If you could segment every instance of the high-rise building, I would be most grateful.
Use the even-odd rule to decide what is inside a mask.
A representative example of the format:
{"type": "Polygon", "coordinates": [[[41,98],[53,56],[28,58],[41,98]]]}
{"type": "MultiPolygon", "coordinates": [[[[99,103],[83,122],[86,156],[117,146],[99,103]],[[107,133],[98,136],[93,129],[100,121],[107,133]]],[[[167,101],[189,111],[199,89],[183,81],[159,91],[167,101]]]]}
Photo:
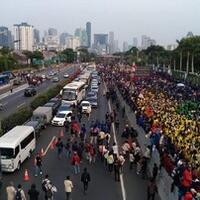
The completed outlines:
{"type": "Polygon", "coordinates": [[[29,25],[26,23],[22,23],[20,24],[15,24],[14,27],[14,48],[17,50],[23,51],[24,50],[33,51],[33,26],[29,25]]]}
{"type": "Polygon", "coordinates": [[[62,33],[60,36],[60,45],[65,46],[66,45],[66,41],[69,36],[69,34],[67,33],[62,33]]]}
{"type": "Polygon", "coordinates": [[[82,46],[87,47],[88,43],[87,39],[88,41],[88,38],[87,33],[85,29],[81,28],[77,28],[75,31],[75,32],[74,36],[77,37],[79,37],[81,45],[82,46]]]}
{"type": "Polygon", "coordinates": [[[107,54],[108,52],[108,34],[94,34],[94,41],[93,48],[97,53],[98,54],[107,54]]]}
{"type": "Polygon", "coordinates": [[[91,48],[91,22],[87,22],[86,25],[87,41],[87,44],[88,48],[91,48]]]}
{"type": "Polygon", "coordinates": [[[123,42],[123,52],[125,52],[129,50],[129,46],[128,42],[124,41],[126,42],[123,42]]]}
{"type": "Polygon", "coordinates": [[[56,29],[54,28],[49,28],[48,31],[48,35],[51,36],[57,36],[57,34],[58,34],[56,29]]]}
{"type": "Polygon", "coordinates": [[[40,43],[40,31],[36,29],[33,30],[34,38],[34,44],[36,44],[36,45],[40,43]]]}
{"type": "Polygon", "coordinates": [[[68,37],[67,40],[67,48],[72,48],[70,49],[77,50],[75,49],[81,46],[80,38],[79,37],[71,36],[72,37],[68,37]]]}
{"type": "Polygon", "coordinates": [[[142,39],[141,45],[142,49],[145,49],[153,45],[156,45],[156,41],[153,39],[145,35],[144,36],[143,34],[142,39]]]}
{"type": "Polygon", "coordinates": [[[118,40],[114,40],[114,52],[120,52],[119,45],[119,41],[118,40]]]}
{"type": "Polygon", "coordinates": [[[109,53],[112,54],[115,52],[114,49],[115,51],[114,46],[114,32],[112,31],[110,32],[109,33],[109,53]]]}
{"type": "Polygon", "coordinates": [[[8,31],[10,30],[6,27],[2,27],[4,26],[0,27],[0,46],[3,47],[7,47],[12,48],[12,38],[11,31],[8,31]]]}
{"type": "Polygon", "coordinates": [[[138,42],[137,37],[133,37],[133,47],[137,47],[138,46],[138,42]]]}

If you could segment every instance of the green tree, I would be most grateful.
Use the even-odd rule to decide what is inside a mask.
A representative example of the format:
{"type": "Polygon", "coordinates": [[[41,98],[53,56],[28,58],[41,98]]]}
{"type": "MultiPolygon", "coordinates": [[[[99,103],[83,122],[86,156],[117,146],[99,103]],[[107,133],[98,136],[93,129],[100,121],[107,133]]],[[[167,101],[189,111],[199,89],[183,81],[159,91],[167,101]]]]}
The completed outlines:
{"type": "Polygon", "coordinates": [[[60,53],[64,55],[65,55],[66,59],[66,62],[71,63],[72,63],[76,60],[77,54],[77,53],[72,50],[74,49],[68,48],[64,50],[60,53]]]}

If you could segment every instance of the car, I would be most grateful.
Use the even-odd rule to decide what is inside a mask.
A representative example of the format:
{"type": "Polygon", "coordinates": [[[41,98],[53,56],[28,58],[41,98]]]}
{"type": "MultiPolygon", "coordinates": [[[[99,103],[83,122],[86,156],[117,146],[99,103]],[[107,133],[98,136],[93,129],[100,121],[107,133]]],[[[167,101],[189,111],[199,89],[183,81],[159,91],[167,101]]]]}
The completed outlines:
{"type": "Polygon", "coordinates": [[[86,101],[90,102],[92,108],[97,108],[98,106],[98,102],[97,98],[92,98],[94,97],[90,98],[86,98],[86,101]]]}
{"type": "Polygon", "coordinates": [[[54,102],[50,102],[52,101],[48,102],[43,106],[46,107],[51,107],[52,109],[52,115],[55,115],[57,112],[60,105],[58,103],[54,102]]]}
{"type": "Polygon", "coordinates": [[[60,81],[59,77],[54,77],[52,80],[52,82],[59,82],[60,81]]]}
{"type": "Polygon", "coordinates": [[[61,111],[57,113],[54,117],[51,122],[52,125],[59,126],[63,126],[67,123],[65,122],[71,122],[72,111],[61,111]]]}
{"type": "Polygon", "coordinates": [[[41,78],[44,80],[46,79],[46,75],[44,74],[40,76],[42,77],[41,78]]]}
{"type": "Polygon", "coordinates": [[[98,93],[98,85],[91,85],[91,86],[90,90],[94,92],[98,93]]]}
{"type": "Polygon", "coordinates": [[[97,98],[97,96],[96,92],[92,91],[89,91],[86,96],[86,98],[97,98]]]}
{"type": "Polygon", "coordinates": [[[81,109],[82,113],[87,113],[87,114],[91,113],[92,109],[91,105],[89,101],[82,101],[81,104],[81,109]]]}
{"type": "Polygon", "coordinates": [[[69,76],[69,74],[65,73],[63,77],[66,78],[70,77],[69,76]]]}
{"type": "Polygon", "coordinates": [[[72,111],[72,106],[71,105],[66,103],[67,104],[63,104],[59,107],[58,112],[65,111],[72,111]]]}
{"type": "Polygon", "coordinates": [[[25,89],[24,94],[24,96],[29,97],[29,96],[33,96],[37,94],[37,92],[34,86],[29,86],[29,87],[25,89]]]}
{"type": "Polygon", "coordinates": [[[54,72],[53,71],[49,72],[48,76],[49,75],[50,76],[54,76],[54,72]]]}
{"type": "Polygon", "coordinates": [[[99,83],[97,79],[92,79],[91,84],[95,83],[98,84],[99,83]]]}

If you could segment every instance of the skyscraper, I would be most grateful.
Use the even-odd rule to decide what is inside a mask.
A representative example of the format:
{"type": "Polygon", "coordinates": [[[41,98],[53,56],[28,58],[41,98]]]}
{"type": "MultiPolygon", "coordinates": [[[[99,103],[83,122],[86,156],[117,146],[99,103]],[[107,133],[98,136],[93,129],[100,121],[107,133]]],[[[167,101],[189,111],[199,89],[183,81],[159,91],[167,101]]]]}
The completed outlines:
{"type": "Polygon", "coordinates": [[[133,47],[137,47],[138,46],[138,42],[137,37],[133,37],[133,47]]]}
{"type": "Polygon", "coordinates": [[[82,46],[87,47],[88,43],[88,38],[86,30],[81,28],[77,28],[75,31],[75,32],[74,36],[77,37],[79,37],[81,45],[82,46]]]}
{"type": "Polygon", "coordinates": [[[48,35],[51,36],[57,36],[57,34],[58,34],[56,29],[54,28],[49,28],[48,31],[48,35]]]}
{"type": "Polygon", "coordinates": [[[87,22],[86,25],[87,41],[87,44],[88,48],[91,48],[91,22],[87,22]]]}
{"type": "Polygon", "coordinates": [[[98,54],[107,54],[108,52],[108,34],[94,34],[94,43],[93,48],[95,49],[98,54]]]}
{"type": "Polygon", "coordinates": [[[34,44],[39,44],[40,42],[40,31],[36,29],[33,30],[34,36],[34,44]]]}
{"type": "Polygon", "coordinates": [[[112,31],[110,32],[109,33],[109,53],[112,54],[113,54],[115,50],[114,47],[114,32],[112,31]]]}
{"type": "Polygon", "coordinates": [[[9,31],[7,27],[0,27],[0,46],[3,47],[7,47],[11,48],[12,46],[12,38],[11,31],[9,31]]]}
{"type": "Polygon", "coordinates": [[[145,35],[144,36],[143,34],[142,39],[141,45],[142,49],[145,49],[153,45],[156,45],[156,41],[153,39],[145,35]]]}
{"type": "Polygon", "coordinates": [[[14,48],[17,50],[21,50],[19,51],[24,50],[33,51],[33,26],[29,25],[26,23],[23,23],[19,24],[15,24],[14,27],[14,42],[15,40],[14,48]]]}
{"type": "Polygon", "coordinates": [[[123,52],[125,52],[129,50],[129,47],[128,42],[124,41],[126,42],[123,42],[123,52]]]}
{"type": "Polygon", "coordinates": [[[67,33],[62,33],[60,36],[60,45],[65,46],[66,45],[66,41],[69,36],[69,34],[67,33]]]}

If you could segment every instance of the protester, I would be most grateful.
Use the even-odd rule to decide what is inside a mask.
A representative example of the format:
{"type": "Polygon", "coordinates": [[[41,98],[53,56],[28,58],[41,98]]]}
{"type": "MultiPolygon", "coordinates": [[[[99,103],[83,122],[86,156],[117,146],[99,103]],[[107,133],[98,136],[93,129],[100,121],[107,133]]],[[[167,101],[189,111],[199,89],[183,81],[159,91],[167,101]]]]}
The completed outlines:
{"type": "Polygon", "coordinates": [[[151,178],[148,184],[147,191],[147,200],[154,200],[155,198],[155,196],[157,192],[157,187],[154,179],[152,178],[151,178]]]}
{"type": "Polygon", "coordinates": [[[84,168],[84,171],[81,175],[81,181],[83,184],[84,195],[85,193],[86,195],[86,191],[87,193],[89,183],[91,180],[90,174],[88,173],[87,168],[84,168]]]}
{"type": "Polygon", "coordinates": [[[34,184],[32,184],[30,189],[28,191],[29,199],[32,200],[38,200],[39,198],[39,193],[36,189],[36,185],[34,184]]]}
{"type": "Polygon", "coordinates": [[[38,152],[35,159],[35,176],[38,176],[38,174],[42,175],[42,158],[38,152]]]}
{"type": "Polygon", "coordinates": [[[64,180],[65,191],[66,195],[66,200],[70,200],[71,194],[73,188],[73,184],[71,180],[70,181],[70,176],[68,176],[67,175],[66,180],[64,180]]]}
{"type": "Polygon", "coordinates": [[[77,153],[78,152],[74,152],[74,153],[71,160],[71,164],[72,164],[74,169],[74,173],[76,174],[80,173],[80,158],[77,153]]]}
{"type": "Polygon", "coordinates": [[[26,198],[24,190],[23,191],[22,187],[20,183],[17,187],[17,189],[15,195],[15,200],[26,200],[26,198]]]}
{"type": "Polygon", "coordinates": [[[14,186],[14,183],[13,182],[9,182],[11,183],[6,187],[7,199],[8,200],[14,200],[15,198],[16,190],[14,186]]]}
{"type": "Polygon", "coordinates": [[[64,146],[62,141],[61,138],[58,138],[57,145],[56,143],[57,150],[58,158],[61,159],[63,152],[63,148],[64,146]]]}

